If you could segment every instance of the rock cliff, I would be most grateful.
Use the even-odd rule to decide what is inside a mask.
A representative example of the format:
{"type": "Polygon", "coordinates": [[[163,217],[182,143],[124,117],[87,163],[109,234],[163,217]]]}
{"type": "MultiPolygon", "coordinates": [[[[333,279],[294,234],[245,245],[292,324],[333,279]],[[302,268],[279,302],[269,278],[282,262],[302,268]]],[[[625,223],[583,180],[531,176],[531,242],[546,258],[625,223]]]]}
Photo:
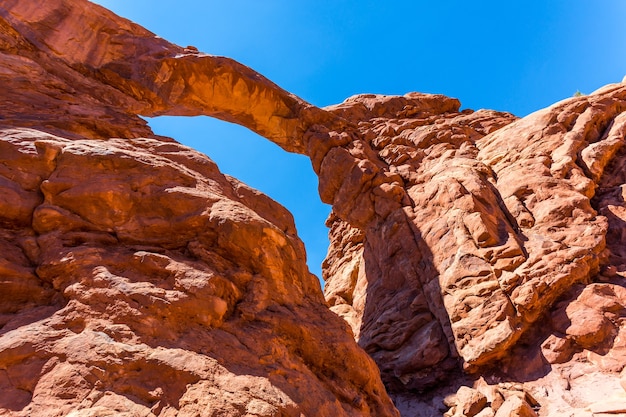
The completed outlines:
{"type": "MultiPolygon", "coordinates": [[[[304,246],[297,236],[291,214],[269,198],[222,173],[209,158],[170,139],[155,136],[136,114],[157,114],[167,107],[174,114],[202,112],[245,123],[293,149],[289,143],[298,133],[302,103],[244,67],[226,59],[204,58],[175,46],[87,1],[6,2],[0,5],[0,83],[3,87],[0,114],[0,280],[0,415],[23,416],[177,415],[182,416],[398,416],[372,360],[357,346],[346,324],[326,307],[318,279],[307,271],[304,246]],[[178,65],[194,67],[215,89],[215,97],[205,97],[207,108],[174,90],[188,75],[178,65]],[[265,101],[251,112],[231,111],[232,82],[247,84],[265,101]]],[[[241,101],[251,100],[242,92],[241,101]]]]}
{"type": "Polygon", "coordinates": [[[461,110],[458,99],[412,92],[404,96],[359,95],[324,110],[308,104],[238,62],[173,45],[140,27],[84,0],[5,1],[0,6],[0,80],[6,88],[0,107],[2,162],[0,169],[3,291],[0,299],[0,415],[99,415],[124,412],[130,415],[397,415],[372,360],[355,345],[352,335],[377,364],[385,384],[403,415],[520,416],[616,412],[626,403],[619,378],[625,363],[626,270],[624,189],[626,84],[609,85],[587,96],[570,98],[522,119],[501,112],[461,110]],[[246,126],[289,151],[308,155],[319,178],[320,198],[334,207],[328,222],[332,242],[324,266],[325,292],[328,310],[316,280],[305,267],[305,253],[288,212],[267,197],[222,174],[206,156],[152,133],[139,116],[165,115],[209,115],[246,126]]]}
{"type": "MultiPolygon", "coordinates": [[[[438,407],[414,406],[402,393],[445,386],[444,395],[456,383],[480,387],[493,403],[492,389],[498,389],[508,397],[511,380],[534,399],[519,403],[519,407],[541,406],[541,415],[560,415],[617,397],[626,404],[618,379],[625,363],[623,335],[626,301],[625,294],[623,167],[626,112],[626,84],[614,84],[583,97],[571,98],[519,120],[506,113],[459,111],[459,102],[443,97],[415,94],[398,97],[360,95],[327,110],[358,123],[358,139],[334,153],[340,156],[320,170],[321,190],[332,187],[331,247],[324,265],[325,293],[333,311],[347,319],[361,345],[378,363],[388,388],[399,395],[396,402],[405,406],[406,415],[428,415],[438,407]],[[471,377],[467,381],[453,371],[461,365],[471,377]],[[340,186],[332,183],[337,165],[342,170],[340,186]]],[[[460,405],[451,400],[448,405],[459,415],[472,415],[460,405]]]]}

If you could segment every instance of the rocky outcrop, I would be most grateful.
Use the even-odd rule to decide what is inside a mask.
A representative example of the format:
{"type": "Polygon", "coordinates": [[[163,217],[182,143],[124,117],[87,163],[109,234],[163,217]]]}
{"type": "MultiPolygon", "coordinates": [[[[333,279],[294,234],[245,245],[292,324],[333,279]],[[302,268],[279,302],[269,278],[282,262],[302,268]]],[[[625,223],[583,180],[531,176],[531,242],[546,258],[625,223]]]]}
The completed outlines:
{"type": "MultiPolygon", "coordinates": [[[[280,107],[240,114],[218,103],[222,117],[257,125],[257,130],[288,144],[301,121],[291,113],[304,104],[242,66],[225,59],[201,57],[170,44],[87,1],[7,2],[0,6],[0,76],[4,94],[0,110],[0,248],[0,415],[27,416],[179,415],[184,416],[327,416],[398,415],[381,382],[377,366],[357,345],[344,321],[327,309],[318,279],[308,271],[303,243],[297,237],[291,214],[274,201],[221,172],[209,158],[172,140],[154,135],[135,114],[155,114],[165,106],[175,113],[188,113],[173,79],[167,75],[168,65],[198,65],[202,71],[223,71],[228,82],[221,86],[210,73],[204,83],[214,83],[215,93],[206,106],[232,95],[231,81],[251,83],[250,92],[280,107]],[[283,94],[279,99],[265,97],[274,91],[283,94]],[[163,61],[151,60],[152,54],[161,54],[163,61]]],[[[200,104],[195,111],[218,115],[200,104]]],[[[188,75],[176,72],[179,81],[188,75]]]]}
{"type": "MultiPolygon", "coordinates": [[[[617,84],[585,97],[569,100],[508,125],[514,118],[492,112],[458,113],[458,104],[435,97],[389,97],[358,96],[331,110],[352,118],[360,117],[363,142],[372,151],[381,171],[394,179],[393,208],[382,211],[381,192],[371,191],[372,210],[366,221],[348,218],[358,212],[354,206],[343,210],[343,204],[356,201],[355,187],[362,196],[371,188],[367,175],[355,186],[337,193],[334,198],[336,217],[329,222],[337,234],[325,265],[326,293],[335,311],[348,315],[362,343],[373,356],[384,355],[412,360],[413,372],[438,365],[458,353],[467,364],[479,366],[503,356],[516,341],[573,283],[590,281],[607,262],[609,252],[621,264],[621,224],[614,220],[610,235],[616,235],[610,252],[605,250],[609,223],[597,211],[615,213],[624,205],[614,196],[622,183],[607,191],[599,183],[604,171],[624,141],[625,86],[617,84]],[[612,202],[591,201],[599,185],[612,202]],[[421,364],[407,351],[430,349],[421,364]],[[398,101],[396,113],[375,113],[376,106],[388,112],[390,101],[398,101]],[[421,103],[427,99],[439,104],[440,108],[421,103]],[[369,302],[377,308],[368,311],[369,302]]],[[[412,377],[395,363],[390,366],[404,385],[412,377]]]]}
{"type": "Polygon", "coordinates": [[[323,110],[306,103],[239,63],[172,44],[84,0],[5,1],[0,8],[1,83],[10,87],[0,107],[4,136],[0,176],[4,254],[0,362],[4,410],[19,415],[74,412],[84,416],[119,409],[166,415],[212,409],[236,415],[394,415],[371,361],[351,342],[346,325],[325,309],[316,280],[304,267],[305,254],[288,213],[267,198],[219,172],[207,158],[151,132],[137,115],[208,115],[244,125],[288,150],[308,155],[319,178],[320,198],[334,207],[328,222],[332,242],[324,265],[325,295],[330,308],[347,322],[359,344],[375,359],[400,409],[407,415],[562,415],[573,410],[605,410],[597,404],[621,404],[620,373],[625,363],[623,337],[626,303],[623,278],[626,273],[624,184],[626,84],[610,85],[590,95],[571,98],[520,120],[504,112],[461,110],[458,99],[413,92],[404,96],[360,95],[323,110]],[[167,375],[174,383],[164,387],[154,375],[167,375]]]}
{"type": "MultiPolygon", "coordinates": [[[[470,283],[462,286],[454,283],[459,273],[475,269],[479,276],[485,275],[469,250],[482,250],[467,231],[466,222],[475,228],[476,240],[486,247],[501,243],[500,253],[522,254],[513,236],[505,235],[502,242],[498,241],[497,223],[488,217],[486,224],[481,216],[482,211],[494,217],[501,213],[494,191],[488,180],[489,169],[476,160],[476,140],[514,120],[511,115],[487,111],[459,111],[459,101],[439,96],[411,94],[404,97],[357,96],[330,110],[352,120],[360,118],[361,139],[351,146],[366,150],[346,163],[369,168],[370,172],[343,174],[338,178],[349,178],[333,194],[335,217],[330,219],[331,237],[337,235],[349,241],[334,239],[325,264],[326,294],[334,310],[341,314],[346,311],[353,324],[360,343],[377,361],[389,386],[421,389],[442,378],[459,365],[456,342],[469,341],[480,347],[487,343],[479,341],[480,329],[468,337],[462,332],[474,326],[490,327],[495,321],[485,324],[486,317],[474,317],[476,323],[468,327],[466,321],[457,325],[454,311],[461,309],[470,283]]],[[[321,168],[321,189],[334,179],[333,168],[321,168]]],[[[485,303],[492,312],[502,309],[502,301],[490,300],[485,303]]],[[[469,354],[459,349],[469,363],[476,355],[481,360],[489,360],[474,353],[469,354]]]]}
{"type": "MultiPolygon", "coordinates": [[[[358,122],[360,154],[353,151],[356,142],[344,147],[355,159],[339,165],[344,182],[332,186],[331,247],[324,265],[325,291],[333,310],[350,323],[360,344],[377,360],[388,387],[397,392],[435,387],[463,380],[458,373],[450,380],[451,371],[462,362],[466,370],[499,381],[526,381],[543,376],[542,383],[567,379],[560,370],[599,375],[593,383],[609,387],[606,392],[613,392],[625,359],[619,336],[626,311],[623,295],[624,248],[623,155],[626,85],[608,86],[588,96],[569,99],[517,121],[510,115],[481,111],[458,112],[458,102],[442,97],[412,94],[403,97],[357,96],[327,110],[358,122]]],[[[554,415],[593,403],[581,401],[576,395],[541,391],[541,383],[524,386],[547,405],[543,410],[554,415]],[[556,395],[570,400],[546,410],[556,395]]],[[[320,175],[323,191],[326,177],[331,185],[333,168],[324,171],[325,158],[320,175]]],[[[592,384],[579,383],[577,390],[592,389],[592,384]]]]}
{"type": "MultiPolygon", "coordinates": [[[[623,142],[626,88],[619,84],[583,98],[571,99],[511,124],[513,117],[484,111],[459,113],[455,101],[431,96],[381,97],[360,95],[330,110],[347,118],[361,120],[362,146],[371,153],[352,165],[378,164],[376,169],[394,181],[382,185],[390,191],[386,197],[367,173],[351,183],[335,193],[331,235],[337,234],[325,265],[326,293],[335,311],[348,316],[362,344],[401,385],[417,387],[428,384],[438,370],[445,373],[447,360],[459,355],[468,366],[479,366],[504,356],[524,332],[574,283],[590,281],[606,261],[607,218],[598,214],[591,201],[604,170],[623,142]],[[371,202],[371,211],[362,217],[364,201],[371,202]],[[409,352],[426,351],[421,360],[409,352]]],[[[608,210],[595,204],[598,211],[608,210]]]]}
{"type": "Polygon", "coordinates": [[[12,208],[3,212],[3,279],[0,351],[0,410],[11,415],[101,415],[118,412],[128,415],[310,415],[395,415],[370,359],[357,348],[342,322],[325,308],[317,279],[306,270],[304,248],[296,236],[292,218],[287,211],[267,197],[220,173],[211,160],[175,142],[152,138],[94,140],[59,137],[34,129],[1,129],[3,202],[12,208]]]}

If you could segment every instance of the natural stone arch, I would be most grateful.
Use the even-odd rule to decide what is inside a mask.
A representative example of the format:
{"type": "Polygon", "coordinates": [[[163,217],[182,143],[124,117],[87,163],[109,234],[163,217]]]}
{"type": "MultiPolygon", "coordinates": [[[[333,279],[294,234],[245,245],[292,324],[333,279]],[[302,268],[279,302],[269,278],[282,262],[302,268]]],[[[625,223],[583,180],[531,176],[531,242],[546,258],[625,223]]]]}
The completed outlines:
{"type": "MultiPolygon", "coordinates": [[[[478,366],[501,357],[571,284],[591,279],[602,262],[607,223],[590,205],[594,186],[577,160],[580,153],[590,158],[584,165],[594,167],[614,157],[615,148],[594,155],[584,149],[620,129],[624,120],[616,118],[624,109],[624,86],[615,87],[591,96],[576,98],[503,129],[516,118],[497,112],[460,112],[458,101],[439,96],[412,94],[402,97],[358,96],[330,109],[320,109],[287,92],[250,69],[227,58],[205,55],[191,48],[178,47],[129,22],[122,22],[107,11],[96,27],[76,26],[73,22],[89,18],[90,8],[85,17],[79,0],[60,2],[6,2],[7,18],[19,23],[20,17],[28,15],[33,27],[22,31],[29,42],[83,76],[85,94],[94,79],[107,87],[91,93],[103,102],[104,113],[114,107],[130,120],[136,115],[207,115],[246,126],[287,150],[308,155],[319,178],[321,200],[333,205],[335,232],[353,228],[363,234],[350,244],[363,244],[360,255],[364,264],[346,272],[355,283],[329,295],[338,308],[346,308],[357,316],[358,330],[374,358],[380,352],[379,364],[389,364],[389,378],[412,389],[430,382],[422,376],[456,360],[456,350],[466,364],[478,366]],[[562,236],[554,226],[559,223],[558,211],[584,220],[577,236],[562,236]],[[563,271],[551,268],[544,274],[540,261],[543,256],[565,266],[563,271]],[[385,355],[407,357],[399,376],[392,375],[400,364],[389,363],[385,355]],[[366,306],[365,298],[381,299],[388,292],[396,292],[382,304],[366,306]],[[533,182],[521,188],[511,166],[533,182]],[[61,24],[47,25],[51,10],[61,24]],[[559,192],[552,195],[538,193],[546,186],[559,192]],[[356,290],[360,291],[360,306],[353,306],[356,290]],[[525,200],[532,194],[541,195],[531,203],[525,200]],[[388,337],[395,337],[399,343],[385,344],[388,337]],[[509,148],[511,138],[519,139],[509,148]],[[544,131],[551,132],[542,142],[544,131]]],[[[137,136],[147,133],[138,122],[128,130],[137,136]]],[[[344,251],[340,241],[336,251],[344,251]]]]}

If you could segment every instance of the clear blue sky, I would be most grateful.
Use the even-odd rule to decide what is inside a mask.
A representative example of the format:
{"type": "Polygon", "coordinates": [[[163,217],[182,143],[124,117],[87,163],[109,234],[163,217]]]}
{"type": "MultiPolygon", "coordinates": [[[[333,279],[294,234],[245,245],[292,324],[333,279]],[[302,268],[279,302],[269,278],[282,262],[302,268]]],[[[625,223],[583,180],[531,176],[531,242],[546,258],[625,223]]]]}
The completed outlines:
{"type": "MultiPolygon", "coordinates": [[[[578,90],[588,93],[606,84],[621,81],[626,73],[626,0],[459,1],[281,0],[178,0],[174,2],[149,0],[96,0],[102,5],[181,46],[193,45],[207,53],[227,56],[253,68],[289,91],[318,106],[335,104],[357,93],[403,94],[412,91],[440,93],[459,98],[464,108],[504,110],[522,116],[570,96],[578,90]]],[[[309,268],[319,277],[328,242],[324,222],[330,208],[320,202],[317,192],[317,180],[306,157],[288,154],[266,140],[240,127],[204,117],[192,118],[153,118],[150,123],[156,133],[169,136],[206,154],[218,164],[221,170],[264,192],[287,207],[294,215],[299,234],[307,248],[309,268]]]]}

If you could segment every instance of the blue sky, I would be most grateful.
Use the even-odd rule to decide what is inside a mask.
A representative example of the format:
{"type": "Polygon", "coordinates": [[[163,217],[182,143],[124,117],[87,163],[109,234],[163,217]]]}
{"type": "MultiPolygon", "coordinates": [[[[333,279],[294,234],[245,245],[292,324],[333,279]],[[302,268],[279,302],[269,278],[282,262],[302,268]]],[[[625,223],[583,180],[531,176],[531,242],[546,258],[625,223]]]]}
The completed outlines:
{"type": "MultiPolygon", "coordinates": [[[[253,68],[284,88],[319,107],[334,104],[358,93],[402,94],[412,91],[444,94],[461,99],[463,108],[487,108],[506,111],[523,116],[574,94],[577,90],[588,93],[606,84],[621,81],[626,74],[626,0],[461,1],[283,0],[179,0],[175,2],[149,0],[96,0],[100,4],[181,46],[193,45],[207,53],[227,56],[253,68]]],[[[299,234],[307,248],[309,267],[317,276],[328,245],[324,221],[331,209],[320,202],[317,192],[317,180],[306,157],[288,154],[268,141],[241,127],[205,117],[189,118],[162,117],[150,120],[155,133],[169,136],[206,154],[218,164],[221,170],[264,192],[287,207],[294,215],[299,234]]]]}

